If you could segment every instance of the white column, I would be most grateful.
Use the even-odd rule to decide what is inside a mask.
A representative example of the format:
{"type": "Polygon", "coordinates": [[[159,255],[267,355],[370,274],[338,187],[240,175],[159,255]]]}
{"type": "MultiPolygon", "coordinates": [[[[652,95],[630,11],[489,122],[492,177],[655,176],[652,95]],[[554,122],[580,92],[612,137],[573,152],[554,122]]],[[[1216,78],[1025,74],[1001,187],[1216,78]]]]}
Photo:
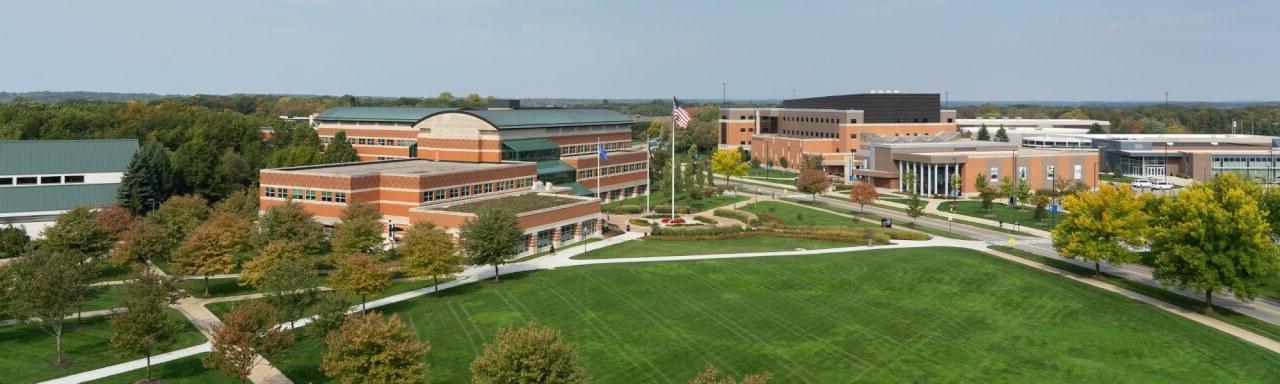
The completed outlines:
{"type": "Polygon", "coordinates": [[[950,180],[951,174],[950,170],[951,164],[947,163],[944,167],[944,173],[945,171],[944,180],[944,195],[949,196],[951,195],[950,186],[950,180]]]}
{"type": "Polygon", "coordinates": [[[923,169],[922,164],[916,161],[915,166],[916,171],[915,172],[916,179],[915,192],[916,194],[922,193],[923,185],[923,179],[922,175],[923,169]]]}
{"type": "Polygon", "coordinates": [[[930,178],[928,187],[929,195],[936,195],[936,190],[937,168],[936,164],[929,163],[929,168],[930,178]]]}
{"type": "Polygon", "coordinates": [[[904,166],[905,166],[903,161],[898,161],[899,179],[898,177],[899,185],[899,192],[902,192],[904,187],[903,180],[904,174],[905,174],[904,170],[904,166]]]}

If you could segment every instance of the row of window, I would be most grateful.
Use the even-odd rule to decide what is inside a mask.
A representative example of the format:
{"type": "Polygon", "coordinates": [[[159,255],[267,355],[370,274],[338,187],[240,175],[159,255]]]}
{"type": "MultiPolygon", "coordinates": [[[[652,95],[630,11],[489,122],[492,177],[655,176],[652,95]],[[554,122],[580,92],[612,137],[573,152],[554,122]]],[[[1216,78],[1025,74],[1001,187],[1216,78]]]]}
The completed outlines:
{"type": "MultiPolygon", "coordinates": [[[[1083,165],[1073,165],[1072,179],[1078,180],[1083,178],[1083,165]]],[[[1052,165],[1047,165],[1045,171],[1046,180],[1053,180],[1056,173],[1056,166],[1052,165]]],[[[990,181],[994,182],[998,182],[1000,178],[999,169],[998,167],[991,167],[989,174],[990,181]]],[[[1020,167],[1017,168],[1017,176],[1019,180],[1027,180],[1027,167],[1020,167]]]]}
{"type": "MultiPolygon", "coordinates": [[[[573,155],[590,153],[594,153],[597,151],[597,147],[595,143],[588,144],[583,144],[560,146],[561,155],[573,155]]],[[[627,149],[630,143],[626,141],[622,141],[620,142],[605,142],[600,144],[604,147],[606,151],[610,151],[627,149]]]]}
{"type": "MultiPolygon", "coordinates": [[[[618,174],[645,170],[646,162],[636,162],[632,163],[600,167],[600,173],[604,176],[608,176],[618,174]]],[[[580,180],[595,177],[596,169],[594,168],[587,169],[578,170],[578,179],[580,180]]]]}
{"type": "MultiPolygon", "coordinates": [[[[415,139],[376,138],[356,137],[348,137],[347,142],[354,145],[378,146],[401,147],[408,147],[416,143],[415,139]]],[[[320,139],[322,144],[328,145],[332,141],[332,137],[322,137],[320,139]]]]}
{"type": "Polygon", "coordinates": [[[627,128],[627,126],[621,125],[599,125],[595,126],[588,126],[566,127],[555,127],[545,128],[545,132],[550,133],[575,132],[610,130],[627,128]]]}
{"type": "Polygon", "coordinates": [[[335,191],[319,191],[299,188],[269,187],[263,187],[265,197],[272,198],[291,198],[295,200],[302,200],[328,202],[343,203],[347,203],[347,192],[335,191]]]}
{"type": "Polygon", "coordinates": [[[455,199],[464,198],[469,196],[486,194],[529,187],[533,184],[534,178],[521,178],[516,179],[462,186],[433,189],[422,192],[422,202],[441,202],[455,199]]]}
{"type": "Polygon", "coordinates": [[[34,176],[0,177],[0,187],[7,186],[46,185],[67,184],[79,184],[85,182],[85,175],[60,175],[58,176],[34,176]]]}
{"type": "Polygon", "coordinates": [[[339,121],[334,123],[350,126],[381,126],[404,127],[411,127],[414,125],[410,123],[377,122],[349,121],[339,121]]]}

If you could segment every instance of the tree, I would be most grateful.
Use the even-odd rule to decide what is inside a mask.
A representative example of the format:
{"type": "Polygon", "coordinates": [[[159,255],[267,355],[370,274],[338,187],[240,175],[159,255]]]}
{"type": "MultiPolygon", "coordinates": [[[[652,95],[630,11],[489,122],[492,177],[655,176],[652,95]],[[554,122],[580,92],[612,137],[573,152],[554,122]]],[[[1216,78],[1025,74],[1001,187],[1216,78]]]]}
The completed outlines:
{"type": "Polygon", "coordinates": [[[975,183],[975,190],[979,193],[979,197],[982,203],[982,207],[990,213],[992,207],[992,203],[998,193],[991,187],[985,174],[978,174],[975,183]]]}
{"type": "Polygon", "coordinates": [[[327,163],[333,163],[356,162],[360,160],[356,152],[352,146],[347,140],[347,136],[345,131],[339,131],[334,135],[332,139],[326,147],[322,155],[322,162],[327,163]]]}
{"type": "Polygon", "coordinates": [[[173,154],[172,159],[173,172],[177,177],[179,191],[196,194],[210,200],[217,200],[224,197],[231,183],[225,179],[221,171],[221,150],[204,138],[198,137],[181,144],[173,154]]]}
{"type": "Polygon", "coordinates": [[[171,251],[172,251],[168,232],[163,226],[146,221],[136,221],[128,231],[121,235],[120,241],[111,255],[111,260],[117,265],[135,265],[142,269],[148,261],[168,260],[171,251]]]}
{"type": "Polygon", "coordinates": [[[97,224],[94,212],[83,206],[79,206],[57,216],[52,226],[48,227],[43,231],[44,239],[42,246],[56,252],[74,252],[91,257],[97,257],[105,254],[112,246],[111,234],[97,224]]]}
{"type": "Polygon", "coordinates": [[[822,157],[819,155],[810,155],[806,154],[801,156],[802,164],[802,169],[815,169],[822,170],[822,157]]]}
{"type": "Polygon", "coordinates": [[[405,326],[396,315],[387,316],[374,312],[354,316],[325,337],[326,350],[323,355],[320,368],[326,376],[338,378],[343,384],[370,383],[425,383],[426,369],[425,358],[430,349],[428,344],[418,341],[411,329],[405,326]]]}
{"type": "Polygon", "coordinates": [[[422,276],[431,277],[438,293],[439,276],[451,276],[462,271],[463,258],[456,248],[451,235],[436,227],[430,222],[418,222],[406,233],[403,244],[398,248],[401,256],[401,268],[411,276],[422,276]]]}
{"type": "Polygon", "coordinates": [[[157,209],[146,217],[146,221],[166,229],[170,249],[176,248],[180,244],[205,220],[209,217],[210,211],[204,199],[193,195],[185,195],[172,198],[166,201],[157,209]]]}
{"type": "Polygon", "coordinates": [[[720,149],[713,153],[711,160],[711,167],[714,172],[724,175],[726,184],[728,184],[730,176],[745,176],[749,167],[747,163],[743,162],[742,153],[736,150],[730,150],[720,149]]]}
{"type": "Polygon", "coordinates": [[[389,268],[376,260],[372,256],[365,254],[351,254],[340,260],[337,265],[337,269],[331,276],[331,280],[338,289],[347,293],[359,295],[361,299],[361,308],[364,309],[367,295],[379,293],[391,285],[392,274],[389,268]]]}
{"type": "Polygon", "coordinates": [[[912,219],[912,224],[914,225],[916,220],[922,215],[926,204],[924,200],[920,198],[918,193],[914,192],[910,192],[906,204],[906,212],[912,219]]]}
{"type": "Polygon", "coordinates": [[[785,169],[789,168],[789,161],[787,157],[785,156],[780,156],[778,160],[778,163],[780,167],[785,169]]]}
{"type": "Polygon", "coordinates": [[[477,265],[492,265],[495,273],[495,282],[500,282],[499,265],[504,263],[515,254],[521,240],[523,232],[514,214],[504,209],[496,208],[486,210],[479,213],[476,219],[467,221],[460,227],[461,243],[462,247],[468,258],[470,263],[477,265]]]}
{"type": "Polygon", "coordinates": [[[830,182],[824,172],[818,169],[806,168],[800,174],[795,181],[796,189],[801,192],[810,194],[815,202],[817,194],[824,192],[829,188],[830,182]]]}
{"type": "Polygon", "coordinates": [[[1128,186],[1115,187],[1103,184],[1096,192],[1088,192],[1066,197],[1063,207],[1068,213],[1052,232],[1053,245],[1063,257],[1084,259],[1095,264],[1095,277],[1101,278],[1100,261],[1115,264],[1131,263],[1139,259],[1134,249],[1144,244],[1148,218],[1143,209],[1143,203],[1128,186]]]}
{"type": "Polygon", "coordinates": [[[340,328],[345,322],[349,316],[348,312],[351,306],[344,296],[333,292],[320,295],[314,307],[316,315],[307,327],[310,328],[311,335],[322,337],[330,332],[340,328]]]}
{"type": "Polygon", "coordinates": [[[341,221],[334,229],[331,238],[333,252],[340,255],[355,253],[366,253],[371,254],[382,251],[383,239],[383,232],[382,215],[373,204],[365,202],[352,202],[347,205],[342,214],[341,221]]]}
{"type": "Polygon", "coordinates": [[[281,352],[294,344],[293,334],[276,327],[277,311],[268,304],[256,301],[249,301],[234,308],[226,316],[222,324],[213,326],[211,330],[211,351],[202,359],[204,367],[217,369],[242,381],[246,379],[253,367],[259,360],[258,355],[267,355],[281,352]]]}
{"type": "Polygon", "coordinates": [[[1037,193],[1031,197],[1031,203],[1035,205],[1035,210],[1033,214],[1033,218],[1038,221],[1042,221],[1047,215],[1046,207],[1051,203],[1052,198],[1046,194],[1037,193]]]}
{"type": "Polygon", "coordinates": [[[136,220],[134,216],[127,210],[115,204],[100,208],[94,213],[95,223],[98,227],[107,232],[112,243],[118,241],[122,236],[126,232],[130,229],[136,220]]]}
{"type": "MultiPolygon", "coordinates": [[[[1012,195],[1016,197],[1019,204],[1030,199],[1031,193],[1030,184],[1025,180],[1014,178],[1013,182],[1015,186],[1012,191],[1012,195]]],[[[1014,205],[1015,209],[1019,208],[1019,205],[1014,205]]]]}
{"type": "Polygon", "coordinates": [[[244,219],[252,222],[258,220],[258,206],[259,200],[256,189],[248,188],[250,189],[241,189],[231,193],[224,199],[215,204],[213,208],[214,212],[233,214],[244,219]]]}
{"type": "Polygon", "coordinates": [[[149,212],[169,197],[173,186],[172,173],[168,150],[162,145],[154,141],[147,141],[133,156],[123,176],[117,193],[117,197],[120,206],[139,216],[149,212]]]}
{"type": "Polygon", "coordinates": [[[1151,248],[1156,257],[1153,276],[1164,284],[1205,292],[1205,313],[1212,311],[1212,294],[1227,288],[1239,300],[1251,300],[1259,295],[1264,280],[1280,272],[1280,256],[1270,236],[1272,230],[1266,218],[1268,214],[1259,204],[1261,193],[1258,185],[1233,173],[1223,173],[1208,182],[1195,184],[1181,191],[1175,199],[1168,199],[1159,206],[1151,248]]]}
{"type": "Polygon", "coordinates": [[[22,228],[11,225],[0,227],[0,259],[15,257],[26,251],[27,247],[30,242],[30,238],[22,228]]]}
{"type": "Polygon", "coordinates": [[[170,279],[160,276],[149,271],[145,271],[137,278],[126,283],[124,287],[128,294],[122,305],[125,310],[114,315],[110,322],[112,330],[111,345],[126,354],[140,354],[146,357],[146,382],[153,382],[151,372],[151,357],[159,349],[171,344],[183,329],[182,323],[170,317],[168,311],[168,306],[176,302],[180,296],[180,292],[170,279]]]}
{"type": "Polygon", "coordinates": [[[983,124],[978,131],[977,136],[977,140],[982,141],[989,141],[991,140],[989,131],[985,124],[983,124]]]}
{"type": "Polygon", "coordinates": [[[81,265],[87,256],[74,251],[56,251],[42,246],[9,263],[5,275],[8,280],[4,285],[10,293],[9,312],[16,318],[24,322],[35,324],[38,328],[54,337],[56,341],[56,365],[65,366],[72,363],[63,359],[62,337],[64,330],[64,319],[78,310],[80,304],[93,295],[90,283],[94,274],[92,270],[81,265]]]}
{"type": "Polygon", "coordinates": [[[260,218],[260,242],[264,243],[274,240],[294,241],[302,245],[305,253],[312,256],[319,256],[328,253],[330,246],[324,232],[324,225],[314,220],[312,215],[295,202],[272,207],[260,218]]]}
{"type": "MultiPolygon", "coordinates": [[[[219,159],[218,178],[225,184],[230,186],[251,185],[257,181],[257,173],[245,160],[241,155],[236,152],[231,148],[227,148],[219,159]]],[[[228,192],[233,189],[224,187],[221,191],[228,192]]]]}
{"type": "Polygon", "coordinates": [[[994,141],[999,142],[1008,142],[1009,138],[1006,130],[1004,127],[1000,127],[996,132],[994,136],[994,141]]]}
{"type": "Polygon", "coordinates": [[[852,185],[850,189],[850,201],[855,204],[858,204],[860,211],[864,211],[864,205],[873,203],[878,197],[877,191],[875,189],[870,183],[864,182],[857,182],[852,185]]]}
{"type": "Polygon", "coordinates": [[[772,378],[772,374],[767,372],[763,373],[746,375],[740,381],[728,375],[722,375],[714,365],[707,363],[703,371],[689,381],[690,384],[767,384],[772,378]]]}
{"type": "Polygon", "coordinates": [[[564,341],[558,331],[545,326],[540,328],[531,322],[526,326],[518,328],[504,327],[498,330],[493,341],[485,345],[482,353],[470,365],[473,383],[485,384],[526,382],[531,383],[586,383],[588,379],[581,365],[581,359],[577,348],[564,341]]]}
{"type": "Polygon", "coordinates": [[[1092,134],[1101,134],[1106,133],[1099,124],[1095,122],[1091,124],[1089,129],[1087,133],[1092,134]]]}
{"type": "Polygon", "coordinates": [[[213,274],[233,272],[237,264],[235,257],[237,253],[247,249],[249,235],[252,230],[252,224],[241,218],[228,214],[217,214],[199,227],[184,241],[172,257],[173,266],[179,273],[204,277],[204,295],[208,297],[209,291],[208,277],[213,274]]]}
{"type": "Polygon", "coordinates": [[[239,284],[252,286],[266,293],[266,301],[278,310],[292,325],[314,301],[318,284],[316,280],[316,263],[313,257],[305,255],[299,243],[277,240],[269,243],[252,259],[244,264],[239,280],[239,284]]]}

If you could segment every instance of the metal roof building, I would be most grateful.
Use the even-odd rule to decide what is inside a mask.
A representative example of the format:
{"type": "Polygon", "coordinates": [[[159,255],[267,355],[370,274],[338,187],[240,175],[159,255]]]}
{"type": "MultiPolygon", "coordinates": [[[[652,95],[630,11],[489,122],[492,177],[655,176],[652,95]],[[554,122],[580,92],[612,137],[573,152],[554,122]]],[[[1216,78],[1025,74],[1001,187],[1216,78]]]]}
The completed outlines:
{"type": "Polygon", "coordinates": [[[101,207],[115,202],[117,189],[129,162],[139,146],[136,139],[115,140],[42,140],[0,141],[0,225],[16,225],[24,228],[30,237],[38,237],[43,229],[50,224],[57,215],[78,206],[101,207]]]}

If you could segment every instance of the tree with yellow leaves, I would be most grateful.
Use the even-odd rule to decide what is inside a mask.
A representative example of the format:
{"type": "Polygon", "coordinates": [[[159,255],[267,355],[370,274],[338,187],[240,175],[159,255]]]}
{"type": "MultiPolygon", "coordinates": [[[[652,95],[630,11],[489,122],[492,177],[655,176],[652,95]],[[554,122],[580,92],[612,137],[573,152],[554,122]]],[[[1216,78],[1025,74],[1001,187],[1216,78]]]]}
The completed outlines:
{"type": "Polygon", "coordinates": [[[234,272],[237,263],[235,257],[237,253],[247,249],[252,228],[252,223],[233,214],[219,213],[195,229],[181,245],[172,257],[173,265],[180,274],[204,276],[204,296],[209,295],[209,275],[234,272]]]}
{"type": "Polygon", "coordinates": [[[1144,203],[1127,185],[1119,186],[1103,185],[1095,192],[1083,192],[1066,196],[1063,206],[1068,213],[1052,232],[1053,245],[1063,257],[1084,259],[1095,264],[1095,277],[1101,277],[1100,264],[1103,260],[1114,265],[1136,262],[1139,257],[1134,248],[1143,244],[1146,239],[1148,215],[1143,211],[1144,203]]]}
{"type": "Polygon", "coordinates": [[[711,167],[714,172],[724,175],[726,184],[728,184],[730,176],[745,176],[749,167],[742,157],[740,151],[736,150],[731,150],[719,149],[713,153],[711,160],[711,167]]]}
{"type": "Polygon", "coordinates": [[[462,271],[463,258],[453,240],[452,236],[430,222],[418,222],[406,233],[403,244],[397,249],[402,257],[400,262],[402,269],[411,276],[432,277],[436,292],[439,288],[439,276],[451,276],[462,271]]]}

